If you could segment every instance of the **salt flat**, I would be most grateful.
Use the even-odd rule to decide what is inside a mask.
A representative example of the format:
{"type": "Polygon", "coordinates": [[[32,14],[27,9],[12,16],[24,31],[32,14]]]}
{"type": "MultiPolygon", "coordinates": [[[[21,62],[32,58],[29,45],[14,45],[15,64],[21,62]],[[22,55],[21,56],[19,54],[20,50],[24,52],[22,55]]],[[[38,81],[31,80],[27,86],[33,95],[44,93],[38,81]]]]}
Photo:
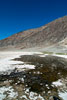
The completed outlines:
{"type": "MultiPolygon", "coordinates": [[[[7,70],[14,69],[15,67],[18,67],[17,64],[21,63],[20,64],[23,64],[23,62],[20,61],[15,61],[11,59],[17,58],[20,57],[21,55],[33,55],[33,54],[39,54],[41,57],[43,57],[49,54],[44,54],[40,52],[20,52],[20,51],[19,52],[17,51],[17,52],[3,52],[2,51],[0,52],[0,71],[7,71],[7,70]],[[12,66],[13,64],[16,64],[15,66],[12,66]]],[[[52,54],[53,56],[63,57],[63,58],[67,58],[67,55],[57,55],[57,54],[52,54]]],[[[23,66],[23,68],[25,67],[26,68],[29,67],[30,65],[28,66],[28,65],[23,66]]],[[[33,67],[31,66],[30,68],[33,68],[34,66],[33,67]]],[[[20,66],[20,65],[19,65],[20,66]]],[[[20,68],[20,67],[19,68],[20,68]]]]}
{"type": "Polygon", "coordinates": [[[32,68],[33,70],[34,66],[32,65],[33,66],[27,65],[20,66],[20,65],[17,66],[17,64],[22,64],[24,63],[20,61],[15,61],[11,59],[13,59],[21,56],[22,55],[29,55],[38,54],[42,54],[39,52],[0,52],[0,71],[5,71],[14,69],[16,66],[16,68],[19,67],[20,69],[20,67],[25,68],[23,67],[31,69],[29,68],[32,68]],[[16,65],[15,66],[15,64],[16,64],[16,65]]]}

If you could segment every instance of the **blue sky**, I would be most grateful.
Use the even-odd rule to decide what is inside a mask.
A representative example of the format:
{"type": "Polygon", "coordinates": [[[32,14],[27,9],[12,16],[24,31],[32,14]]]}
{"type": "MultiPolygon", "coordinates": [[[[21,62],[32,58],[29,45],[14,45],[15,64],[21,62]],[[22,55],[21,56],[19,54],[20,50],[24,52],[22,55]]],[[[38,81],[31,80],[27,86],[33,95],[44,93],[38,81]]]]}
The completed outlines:
{"type": "Polygon", "coordinates": [[[0,0],[0,40],[12,35],[18,32],[29,29],[34,28],[36,28],[46,24],[50,22],[51,21],[63,16],[67,15],[67,0],[0,0]]]}

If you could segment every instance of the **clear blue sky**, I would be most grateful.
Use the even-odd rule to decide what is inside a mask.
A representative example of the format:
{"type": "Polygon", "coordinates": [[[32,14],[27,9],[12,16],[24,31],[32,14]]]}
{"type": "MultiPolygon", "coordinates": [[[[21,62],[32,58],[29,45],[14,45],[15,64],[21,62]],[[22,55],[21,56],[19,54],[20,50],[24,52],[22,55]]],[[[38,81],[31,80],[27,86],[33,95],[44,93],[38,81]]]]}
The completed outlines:
{"type": "Polygon", "coordinates": [[[67,0],[0,0],[0,39],[3,39],[9,36],[10,36],[15,33],[19,32],[23,30],[31,29],[32,28],[36,28],[41,26],[53,20],[63,16],[67,15],[67,0]]]}

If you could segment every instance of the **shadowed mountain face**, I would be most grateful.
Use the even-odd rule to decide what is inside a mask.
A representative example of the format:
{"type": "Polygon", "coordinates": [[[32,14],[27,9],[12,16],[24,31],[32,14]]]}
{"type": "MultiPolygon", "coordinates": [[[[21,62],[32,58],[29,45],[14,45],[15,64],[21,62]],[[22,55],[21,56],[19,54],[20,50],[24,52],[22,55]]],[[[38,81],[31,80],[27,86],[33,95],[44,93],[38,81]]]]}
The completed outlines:
{"type": "Polygon", "coordinates": [[[67,43],[66,44],[67,38],[67,16],[65,16],[63,17],[58,19],[50,23],[46,24],[46,25],[36,29],[32,29],[25,31],[20,32],[12,36],[2,40],[0,40],[0,48],[2,48],[6,47],[6,48],[8,47],[11,48],[9,47],[18,48],[16,49],[21,48],[19,49],[34,47],[44,46],[44,47],[56,44],[60,42],[66,45],[67,43]]]}

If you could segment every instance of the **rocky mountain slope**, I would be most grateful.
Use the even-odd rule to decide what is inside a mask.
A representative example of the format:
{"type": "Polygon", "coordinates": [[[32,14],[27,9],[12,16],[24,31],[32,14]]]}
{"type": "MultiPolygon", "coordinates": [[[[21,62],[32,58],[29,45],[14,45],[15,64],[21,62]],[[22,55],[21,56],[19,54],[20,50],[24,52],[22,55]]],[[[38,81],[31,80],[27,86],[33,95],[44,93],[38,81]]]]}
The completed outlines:
{"type": "Polygon", "coordinates": [[[36,29],[32,29],[25,31],[20,32],[5,39],[1,40],[0,41],[0,49],[5,48],[10,48],[21,49],[25,48],[40,47],[45,47],[60,43],[61,44],[67,45],[67,16],[65,16],[63,17],[58,19],[47,24],[46,25],[36,29]]]}

